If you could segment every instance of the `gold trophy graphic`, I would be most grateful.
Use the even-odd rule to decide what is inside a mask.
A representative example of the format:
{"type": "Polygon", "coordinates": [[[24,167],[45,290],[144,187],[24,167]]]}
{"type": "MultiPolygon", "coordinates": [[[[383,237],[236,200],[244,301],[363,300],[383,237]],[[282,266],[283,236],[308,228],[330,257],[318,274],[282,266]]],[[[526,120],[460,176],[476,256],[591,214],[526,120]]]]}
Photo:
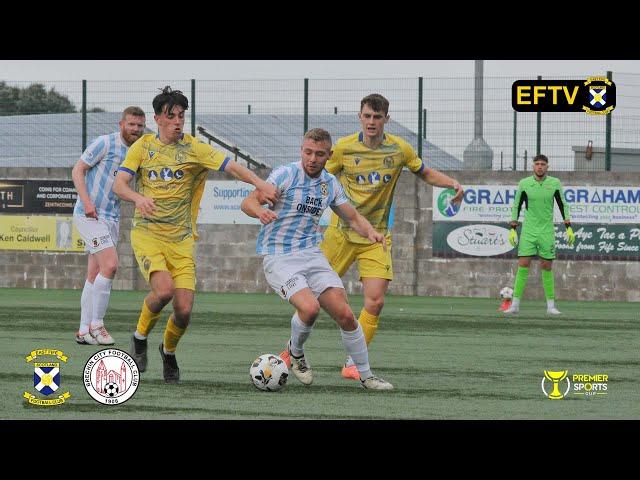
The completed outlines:
{"type": "Polygon", "coordinates": [[[548,398],[553,399],[561,399],[565,396],[560,391],[558,386],[560,381],[564,380],[567,376],[569,370],[559,371],[553,371],[545,370],[544,372],[545,378],[552,382],[553,386],[552,390],[550,394],[548,394],[548,398]]]}

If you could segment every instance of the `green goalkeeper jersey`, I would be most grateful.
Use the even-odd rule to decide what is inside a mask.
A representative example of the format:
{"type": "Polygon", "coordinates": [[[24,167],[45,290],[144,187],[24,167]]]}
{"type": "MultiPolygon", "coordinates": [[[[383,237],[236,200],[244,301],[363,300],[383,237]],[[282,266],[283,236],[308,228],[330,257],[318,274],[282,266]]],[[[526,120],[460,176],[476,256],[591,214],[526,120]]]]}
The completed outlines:
{"type": "Polygon", "coordinates": [[[553,232],[554,200],[556,201],[564,221],[570,220],[568,206],[565,201],[562,185],[559,179],[551,176],[545,176],[542,181],[537,181],[535,175],[520,180],[512,209],[511,221],[517,221],[523,204],[525,205],[525,214],[521,234],[531,233],[533,234],[553,232]]]}

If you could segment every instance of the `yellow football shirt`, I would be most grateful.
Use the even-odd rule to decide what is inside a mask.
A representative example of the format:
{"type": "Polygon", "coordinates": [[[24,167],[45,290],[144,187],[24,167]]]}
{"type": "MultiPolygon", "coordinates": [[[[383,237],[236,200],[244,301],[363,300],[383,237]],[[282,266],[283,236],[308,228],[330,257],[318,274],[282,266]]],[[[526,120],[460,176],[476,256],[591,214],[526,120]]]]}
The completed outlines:
{"type": "MultiPolygon", "coordinates": [[[[369,148],[363,142],[363,132],[340,138],[333,147],[333,154],[325,166],[326,170],[337,176],[346,194],[359,213],[368,219],[377,231],[386,234],[388,229],[388,221],[395,188],[402,170],[405,166],[415,173],[421,173],[425,166],[409,143],[397,136],[385,133],[382,144],[376,149],[369,148]]],[[[349,240],[355,243],[370,243],[368,239],[362,237],[346,225],[334,212],[330,224],[339,228],[344,232],[349,240]]]]}
{"type": "Polygon", "coordinates": [[[151,218],[143,218],[136,208],[133,220],[133,229],[137,229],[171,242],[178,242],[192,235],[197,240],[196,221],[207,175],[209,169],[223,171],[230,158],[223,153],[187,134],[175,144],[164,145],[155,134],[146,134],[136,141],[129,149],[120,169],[136,176],[137,192],[154,200],[156,210],[151,218]]]}

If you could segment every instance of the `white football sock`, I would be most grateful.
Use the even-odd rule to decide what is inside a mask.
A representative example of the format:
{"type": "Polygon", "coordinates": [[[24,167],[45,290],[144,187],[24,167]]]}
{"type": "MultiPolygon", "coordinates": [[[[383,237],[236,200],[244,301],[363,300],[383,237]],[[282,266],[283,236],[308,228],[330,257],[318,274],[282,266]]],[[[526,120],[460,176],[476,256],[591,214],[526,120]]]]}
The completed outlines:
{"type": "Polygon", "coordinates": [[[89,332],[92,317],[93,309],[93,284],[86,280],[82,293],[81,298],[81,318],[79,330],[79,334],[83,335],[89,332]]]}
{"type": "Polygon", "coordinates": [[[547,302],[547,309],[551,309],[555,307],[555,300],[553,299],[548,299],[547,302]]]}
{"type": "Polygon", "coordinates": [[[96,277],[93,287],[93,314],[91,322],[91,328],[93,329],[101,327],[104,325],[104,320],[110,297],[111,288],[113,280],[104,277],[99,273],[96,277]]]}
{"type": "Polygon", "coordinates": [[[512,307],[515,308],[519,308],[520,304],[520,298],[518,298],[514,297],[512,300],[512,307]]]}
{"type": "Polygon", "coordinates": [[[301,321],[297,312],[292,316],[291,325],[291,332],[290,349],[292,356],[299,357],[304,354],[303,347],[304,344],[308,338],[314,326],[308,326],[301,321]]]}
{"type": "Polygon", "coordinates": [[[373,376],[370,369],[367,345],[361,325],[358,323],[357,328],[353,331],[345,331],[340,329],[343,343],[348,355],[352,358],[360,375],[361,379],[365,379],[373,376]]]}

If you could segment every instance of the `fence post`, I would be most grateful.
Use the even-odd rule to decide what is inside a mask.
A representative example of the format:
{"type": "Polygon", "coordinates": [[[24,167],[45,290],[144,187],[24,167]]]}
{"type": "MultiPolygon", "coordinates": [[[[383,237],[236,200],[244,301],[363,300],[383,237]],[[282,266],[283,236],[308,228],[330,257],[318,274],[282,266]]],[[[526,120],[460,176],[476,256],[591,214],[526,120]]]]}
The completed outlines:
{"type": "Polygon", "coordinates": [[[417,139],[418,143],[417,147],[417,153],[419,158],[422,158],[422,144],[423,146],[422,137],[422,131],[423,125],[422,127],[423,94],[423,77],[419,77],[418,80],[419,80],[418,85],[419,90],[418,95],[418,132],[417,139]]]}
{"type": "Polygon", "coordinates": [[[517,167],[516,163],[517,155],[517,111],[514,110],[513,129],[513,171],[516,171],[517,167]]]}
{"type": "Polygon", "coordinates": [[[426,139],[426,127],[427,113],[427,109],[425,108],[423,108],[423,139],[427,140],[426,139]]]}
{"type": "MultiPolygon", "coordinates": [[[[541,112],[539,111],[537,112],[536,129],[537,129],[536,136],[536,155],[539,155],[541,152],[541,112]]],[[[538,80],[541,80],[542,78],[541,76],[537,76],[538,80]]]]}
{"type": "Polygon", "coordinates": [[[195,79],[191,79],[191,131],[191,135],[195,137],[196,135],[196,105],[195,101],[196,97],[196,86],[195,79]]]}
{"type": "Polygon", "coordinates": [[[87,146],[87,81],[82,79],[82,152],[84,152],[87,146]]]}
{"type": "MultiPolygon", "coordinates": [[[[611,143],[612,113],[614,112],[610,112],[606,117],[605,147],[605,171],[611,171],[611,143]]],[[[612,71],[607,71],[607,78],[612,81],[612,71]]]]}
{"type": "Polygon", "coordinates": [[[308,130],[308,85],[309,79],[305,77],[304,82],[304,129],[303,136],[308,130]]]}

